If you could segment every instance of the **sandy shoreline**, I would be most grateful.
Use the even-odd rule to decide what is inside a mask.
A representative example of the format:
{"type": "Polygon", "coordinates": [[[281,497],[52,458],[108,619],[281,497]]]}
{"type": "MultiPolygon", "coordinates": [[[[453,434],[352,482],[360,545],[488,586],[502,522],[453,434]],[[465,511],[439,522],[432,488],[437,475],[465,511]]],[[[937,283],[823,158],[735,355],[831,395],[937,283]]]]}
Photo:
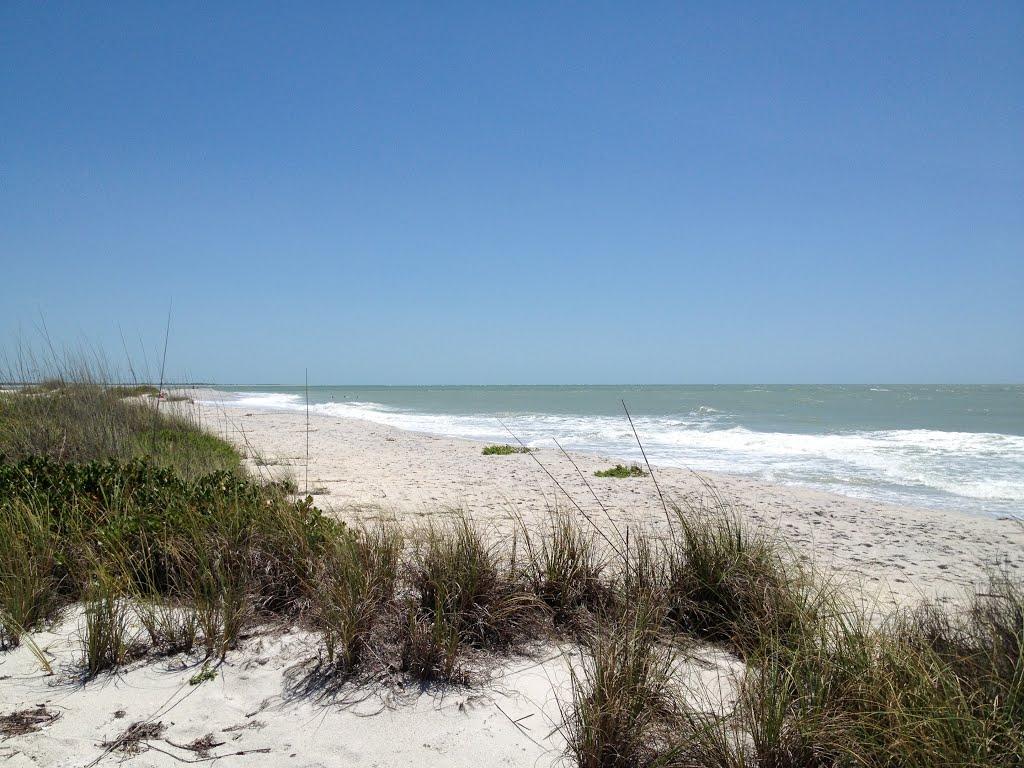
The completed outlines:
{"type": "MultiPolygon", "coordinates": [[[[593,478],[593,472],[614,463],[615,457],[573,452],[569,461],[554,445],[539,448],[534,457],[524,455],[482,456],[479,442],[405,431],[373,422],[310,413],[308,486],[318,505],[346,518],[390,517],[405,521],[421,519],[448,509],[460,509],[500,530],[510,530],[512,512],[534,521],[553,505],[571,505],[552,478],[595,520],[607,520],[587,482],[617,526],[664,530],[664,510],[651,478],[593,478]]],[[[923,598],[954,599],[982,580],[989,569],[1004,567],[1015,573],[1024,572],[1024,528],[1016,522],[948,511],[897,506],[796,487],[776,485],[738,475],[702,473],[700,477],[679,468],[655,468],[663,495],[683,503],[702,494],[702,478],[709,479],[720,494],[753,522],[777,533],[824,572],[858,584],[867,594],[909,603],[923,598]]],[[[306,482],[306,415],[293,411],[240,409],[208,404],[199,409],[205,426],[244,449],[255,472],[273,476],[290,474],[302,489],[306,482]]]]}

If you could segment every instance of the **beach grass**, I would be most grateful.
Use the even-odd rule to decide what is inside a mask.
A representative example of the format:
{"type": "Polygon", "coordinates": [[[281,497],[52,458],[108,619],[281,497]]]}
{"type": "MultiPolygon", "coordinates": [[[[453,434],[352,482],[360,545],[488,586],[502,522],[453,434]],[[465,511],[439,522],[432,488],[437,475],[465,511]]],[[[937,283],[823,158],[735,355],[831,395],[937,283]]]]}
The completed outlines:
{"type": "Polygon", "coordinates": [[[156,465],[169,468],[184,476],[193,477],[219,470],[238,471],[241,465],[240,457],[232,446],[202,430],[192,419],[160,404],[156,399],[134,400],[137,387],[107,386],[97,377],[85,373],[76,378],[70,376],[42,385],[37,391],[0,391],[0,461],[8,463],[24,458],[43,457],[73,463],[110,459],[125,460],[146,458],[156,465]]]}
{"type": "Polygon", "coordinates": [[[430,524],[414,550],[409,574],[415,600],[408,610],[408,619],[404,625],[408,633],[402,640],[403,668],[427,679],[459,680],[467,678],[459,663],[462,652],[469,650],[510,652],[535,635],[543,622],[543,604],[518,577],[515,547],[510,552],[489,537],[468,517],[459,516],[446,524],[430,524]]]}
{"type": "Polygon", "coordinates": [[[599,634],[590,644],[588,657],[579,671],[572,670],[572,698],[563,708],[563,728],[569,757],[581,768],[627,768],[657,764],[670,736],[675,702],[672,687],[672,674],[676,659],[675,649],[658,637],[663,608],[650,600],[641,600],[624,611],[607,631],[599,634]]]}
{"type": "Polygon", "coordinates": [[[564,510],[554,510],[549,516],[546,526],[540,532],[532,532],[525,522],[519,521],[522,545],[522,568],[531,592],[539,597],[552,611],[556,622],[571,622],[599,612],[610,599],[612,593],[604,579],[608,566],[607,557],[601,552],[595,532],[585,527],[576,517],[564,510]]]}

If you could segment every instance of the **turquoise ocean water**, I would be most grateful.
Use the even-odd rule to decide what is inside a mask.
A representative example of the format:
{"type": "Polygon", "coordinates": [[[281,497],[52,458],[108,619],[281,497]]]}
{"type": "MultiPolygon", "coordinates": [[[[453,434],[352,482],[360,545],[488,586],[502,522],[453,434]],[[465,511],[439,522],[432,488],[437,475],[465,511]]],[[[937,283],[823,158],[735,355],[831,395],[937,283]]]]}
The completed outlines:
{"type": "MultiPolygon", "coordinates": [[[[511,441],[501,421],[528,445],[553,445],[552,437],[568,449],[599,452],[636,460],[640,454],[621,405],[625,399],[652,463],[752,475],[773,482],[806,486],[863,498],[997,515],[1024,515],[1024,386],[666,386],[310,386],[309,397],[312,412],[374,421],[409,430],[487,441],[511,441]]],[[[218,399],[231,408],[300,410],[305,407],[303,387],[254,385],[221,387],[218,399]]]]}

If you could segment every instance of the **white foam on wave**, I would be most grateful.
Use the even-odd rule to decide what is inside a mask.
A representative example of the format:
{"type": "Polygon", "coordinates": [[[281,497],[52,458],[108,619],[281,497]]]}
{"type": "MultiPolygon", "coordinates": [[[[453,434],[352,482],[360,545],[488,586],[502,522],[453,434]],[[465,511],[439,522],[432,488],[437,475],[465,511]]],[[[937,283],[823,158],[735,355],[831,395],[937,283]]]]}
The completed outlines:
{"type": "Polygon", "coordinates": [[[224,396],[202,402],[215,402],[220,405],[258,409],[279,409],[294,410],[304,406],[304,402],[301,396],[292,394],[261,392],[229,392],[225,393],[217,392],[224,396]]]}
{"type": "MultiPolygon", "coordinates": [[[[917,429],[822,433],[761,432],[725,423],[710,409],[700,409],[685,417],[633,417],[648,456],[655,464],[704,470],[752,474],[777,482],[805,485],[861,497],[919,505],[954,506],[964,500],[977,511],[1018,512],[1024,507],[1024,436],[917,429]]],[[[345,401],[311,404],[311,412],[337,417],[364,419],[406,430],[486,441],[511,441],[502,421],[528,446],[550,445],[553,437],[568,449],[597,452],[638,460],[640,453],[628,423],[621,417],[528,413],[497,416],[490,414],[446,414],[409,411],[372,402],[345,401]]],[[[220,404],[247,408],[302,410],[305,406],[301,395],[259,392],[225,393],[220,404]]]]}

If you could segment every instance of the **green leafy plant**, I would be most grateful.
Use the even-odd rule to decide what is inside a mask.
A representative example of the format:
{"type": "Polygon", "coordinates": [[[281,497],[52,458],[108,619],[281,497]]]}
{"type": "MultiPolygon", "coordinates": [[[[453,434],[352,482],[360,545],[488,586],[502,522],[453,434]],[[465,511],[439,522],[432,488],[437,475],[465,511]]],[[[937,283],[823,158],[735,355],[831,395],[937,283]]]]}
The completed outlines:
{"type": "Polygon", "coordinates": [[[531,453],[533,449],[523,446],[516,446],[506,444],[502,445],[491,445],[485,446],[482,450],[482,454],[486,456],[493,455],[507,455],[531,453]]]}
{"type": "Polygon", "coordinates": [[[649,474],[636,464],[633,464],[628,466],[617,464],[613,467],[608,469],[595,471],[594,474],[596,477],[609,478],[626,478],[645,477],[649,474]]]}
{"type": "Polygon", "coordinates": [[[201,670],[195,673],[189,680],[189,686],[196,686],[208,681],[216,679],[217,674],[216,669],[212,667],[208,664],[204,664],[201,670]]]}

